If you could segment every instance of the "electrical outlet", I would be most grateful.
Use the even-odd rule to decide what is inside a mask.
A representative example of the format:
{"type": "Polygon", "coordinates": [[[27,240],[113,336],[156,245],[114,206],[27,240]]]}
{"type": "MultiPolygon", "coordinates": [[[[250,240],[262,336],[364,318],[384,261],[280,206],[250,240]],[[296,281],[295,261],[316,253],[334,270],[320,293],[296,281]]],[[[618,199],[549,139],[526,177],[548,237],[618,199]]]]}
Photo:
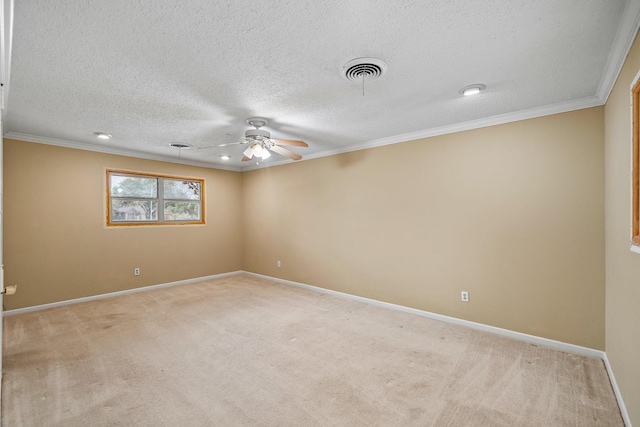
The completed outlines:
{"type": "Polygon", "coordinates": [[[461,301],[464,302],[469,302],[469,293],[466,291],[462,291],[461,294],[461,301]]]}
{"type": "Polygon", "coordinates": [[[277,267],[280,268],[281,266],[281,262],[279,259],[277,262],[277,267]]]}
{"type": "Polygon", "coordinates": [[[140,268],[134,268],[134,274],[135,276],[139,276],[140,274],[140,268]]]}

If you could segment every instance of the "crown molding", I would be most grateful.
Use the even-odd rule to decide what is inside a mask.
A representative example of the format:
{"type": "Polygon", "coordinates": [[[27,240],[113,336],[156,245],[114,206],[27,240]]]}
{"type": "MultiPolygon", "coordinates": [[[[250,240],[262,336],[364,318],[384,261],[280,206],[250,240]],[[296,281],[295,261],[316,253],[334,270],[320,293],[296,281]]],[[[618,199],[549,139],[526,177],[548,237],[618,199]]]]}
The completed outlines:
{"type": "Polygon", "coordinates": [[[596,93],[597,97],[601,99],[603,104],[606,102],[610,94],[622,68],[640,27],[640,0],[628,0],[611,50],[607,62],[606,67],[596,93]]]}
{"type": "MultiPolygon", "coordinates": [[[[604,105],[602,99],[596,96],[591,96],[583,98],[495,116],[439,127],[382,138],[344,147],[316,152],[305,156],[301,161],[309,160],[362,150],[454,133],[509,123],[604,105]]],[[[59,139],[12,132],[7,132],[4,137],[6,138],[97,152],[187,165],[215,169],[242,172],[278,166],[293,163],[289,160],[284,160],[240,168],[220,166],[208,163],[178,159],[120,148],[94,145],[59,139]]]]}
{"type": "MultiPolygon", "coordinates": [[[[604,105],[600,97],[594,96],[582,98],[510,113],[449,125],[378,139],[362,143],[334,149],[320,151],[306,155],[300,161],[310,160],[350,152],[385,146],[400,143],[437,136],[498,125],[556,114],[604,105]]],[[[253,165],[242,168],[242,172],[287,164],[292,161],[284,160],[262,165],[253,165]]]]}
{"type": "Polygon", "coordinates": [[[238,168],[224,166],[214,165],[210,163],[186,160],[184,159],[176,159],[168,156],[164,156],[147,153],[115,147],[101,146],[59,139],[13,132],[7,132],[4,136],[4,138],[43,144],[103,153],[143,159],[173,163],[199,167],[239,172],[242,171],[238,168]]]}

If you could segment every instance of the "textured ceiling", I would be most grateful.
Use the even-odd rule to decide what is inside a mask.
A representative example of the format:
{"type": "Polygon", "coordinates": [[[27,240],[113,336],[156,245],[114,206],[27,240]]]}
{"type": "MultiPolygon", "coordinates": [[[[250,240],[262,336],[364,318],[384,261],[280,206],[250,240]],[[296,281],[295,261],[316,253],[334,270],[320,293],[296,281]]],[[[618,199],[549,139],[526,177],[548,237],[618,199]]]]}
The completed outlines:
{"type": "MultiPolygon", "coordinates": [[[[311,147],[291,149],[308,158],[419,137],[603,104],[638,28],[639,0],[438,0],[276,1],[272,2],[188,0],[182,2],[158,1],[16,0],[10,87],[5,116],[5,135],[35,141],[157,158],[225,168],[256,167],[240,161],[243,145],[196,150],[195,148],[239,141],[248,126],[244,120],[252,116],[267,117],[272,138],[304,139],[311,147]],[[382,59],[388,66],[387,74],[363,86],[340,77],[340,67],[351,59],[364,56],[382,59]],[[488,88],[476,97],[461,97],[459,89],[473,83],[484,83],[488,88]],[[167,145],[173,142],[192,144],[195,149],[179,151],[167,145]],[[113,139],[105,142],[94,137],[96,130],[113,134],[113,139]],[[221,161],[219,154],[232,154],[231,161],[221,161]]],[[[264,165],[279,164],[286,159],[274,154],[264,165]]]]}

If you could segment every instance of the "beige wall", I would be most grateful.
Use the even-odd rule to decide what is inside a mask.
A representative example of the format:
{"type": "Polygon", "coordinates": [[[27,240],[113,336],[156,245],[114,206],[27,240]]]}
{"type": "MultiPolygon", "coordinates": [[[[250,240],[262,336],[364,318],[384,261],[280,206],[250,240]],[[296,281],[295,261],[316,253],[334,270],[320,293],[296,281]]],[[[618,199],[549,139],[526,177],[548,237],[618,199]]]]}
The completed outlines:
{"type": "Polygon", "coordinates": [[[631,200],[631,130],[630,105],[630,86],[635,76],[640,70],[640,43],[637,39],[629,54],[605,107],[605,151],[606,227],[606,352],[633,424],[640,425],[640,254],[630,252],[631,200]]]}
{"type": "Polygon", "coordinates": [[[595,108],[280,166],[242,174],[8,140],[5,145],[5,259],[7,284],[19,284],[19,293],[5,301],[6,309],[11,309],[243,269],[594,348],[604,349],[604,246],[603,108],[595,108]],[[115,168],[199,177],[207,179],[207,225],[203,227],[148,227],[104,228],[104,169],[115,168]],[[460,303],[460,290],[470,291],[471,303],[460,303]],[[141,267],[142,275],[135,278],[132,268],[141,267]]]}
{"type": "MultiPolygon", "coordinates": [[[[5,300],[6,309],[12,309],[243,269],[597,349],[605,348],[604,189],[604,148],[606,115],[607,223],[607,350],[636,423],[640,383],[635,355],[640,353],[637,326],[640,322],[638,277],[640,256],[628,252],[629,186],[628,87],[635,71],[628,63],[606,107],[595,108],[247,172],[237,173],[83,151],[5,139],[4,163],[5,195],[4,245],[6,284],[19,284],[19,293],[5,300]],[[104,168],[114,168],[206,178],[207,226],[106,228],[104,224],[104,168]],[[470,303],[459,302],[461,289],[470,292],[470,303]],[[132,268],[141,267],[142,275],[135,278],[132,268]]],[[[629,61],[640,67],[640,54],[635,47],[629,61]]]]}
{"type": "Polygon", "coordinates": [[[600,107],[356,152],[243,173],[244,269],[255,272],[429,311],[597,349],[604,349],[604,110],[600,107]],[[459,302],[462,289],[470,292],[470,303],[459,302]]]}
{"type": "Polygon", "coordinates": [[[237,173],[91,152],[18,141],[4,140],[4,255],[6,284],[18,284],[18,294],[5,298],[5,308],[12,309],[238,270],[242,269],[241,208],[241,175],[237,173]],[[112,168],[205,178],[206,226],[134,227],[105,228],[105,168],[112,168]],[[141,268],[141,275],[136,277],[132,274],[135,267],[141,268]]]}

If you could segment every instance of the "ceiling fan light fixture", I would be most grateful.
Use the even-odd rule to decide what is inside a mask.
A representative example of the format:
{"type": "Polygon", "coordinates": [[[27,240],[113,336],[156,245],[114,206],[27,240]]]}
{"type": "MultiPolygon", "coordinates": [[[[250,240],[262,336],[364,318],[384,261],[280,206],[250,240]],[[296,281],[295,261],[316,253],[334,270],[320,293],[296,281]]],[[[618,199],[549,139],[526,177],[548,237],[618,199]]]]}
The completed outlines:
{"type": "Polygon", "coordinates": [[[254,154],[253,146],[254,145],[250,146],[245,150],[244,149],[243,155],[250,159],[252,158],[254,154]]]}
{"type": "Polygon", "coordinates": [[[458,92],[464,96],[470,96],[478,94],[485,89],[486,89],[486,85],[482,84],[475,84],[464,87],[458,92]]]}
{"type": "Polygon", "coordinates": [[[266,147],[261,144],[256,143],[247,148],[243,153],[247,158],[252,159],[254,156],[264,160],[270,157],[272,155],[269,151],[268,147],[266,147]]]}
{"type": "Polygon", "coordinates": [[[300,160],[302,156],[281,146],[287,146],[308,147],[309,145],[303,141],[283,139],[272,139],[269,132],[260,128],[268,123],[268,119],[257,117],[253,117],[246,120],[248,124],[254,127],[254,129],[250,129],[245,132],[245,137],[243,142],[223,145],[248,144],[248,146],[244,151],[242,161],[254,160],[258,166],[261,161],[268,159],[272,155],[271,151],[288,158],[292,160],[300,160]]]}

